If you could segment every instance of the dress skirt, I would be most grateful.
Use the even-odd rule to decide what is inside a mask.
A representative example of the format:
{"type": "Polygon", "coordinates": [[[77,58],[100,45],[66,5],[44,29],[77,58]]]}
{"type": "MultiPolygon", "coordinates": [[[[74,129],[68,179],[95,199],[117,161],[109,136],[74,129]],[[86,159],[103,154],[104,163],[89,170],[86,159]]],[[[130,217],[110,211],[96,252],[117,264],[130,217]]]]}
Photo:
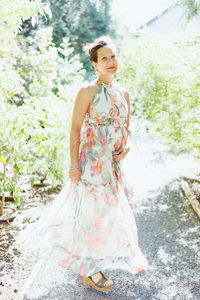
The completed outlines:
{"type": "Polygon", "coordinates": [[[69,269],[74,273],[80,276],[89,276],[99,271],[103,271],[107,268],[117,268],[127,270],[134,274],[140,272],[148,267],[148,263],[144,255],[138,245],[137,229],[133,213],[128,202],[123,188],[119,185],[115,197],[113,191],[114,187],[109,185],[103,186],[86,185],[81,181],[75,184],[69,181],[60,192],[54,202],[46,208],[40,219],[35,223],[29,225],[19,234],[17,242],[22,251],[26,251],[30,254],[42,259],[51,260],[57,263],[61,266],[69,269]]]}

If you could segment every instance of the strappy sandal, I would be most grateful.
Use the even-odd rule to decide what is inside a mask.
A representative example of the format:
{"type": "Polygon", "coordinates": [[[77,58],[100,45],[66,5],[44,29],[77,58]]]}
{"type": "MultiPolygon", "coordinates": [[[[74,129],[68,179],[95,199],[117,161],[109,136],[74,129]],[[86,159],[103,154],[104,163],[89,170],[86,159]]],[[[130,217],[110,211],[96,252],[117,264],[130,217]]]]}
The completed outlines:
{"type": "Polygon", "coordinates": [[[82,277],[82,280],[85,284],[89,285],[95,289],[99,291],[107,291],[113,288],[114,284],[108,286],[104,286],[105,282],[109,279],[107,278],[106,278],[104,274],[100,271],[99,273],[103,276],[102,277],[99,281],[95,283],[92,278],[92,276],[84,277],[82,277]]]}

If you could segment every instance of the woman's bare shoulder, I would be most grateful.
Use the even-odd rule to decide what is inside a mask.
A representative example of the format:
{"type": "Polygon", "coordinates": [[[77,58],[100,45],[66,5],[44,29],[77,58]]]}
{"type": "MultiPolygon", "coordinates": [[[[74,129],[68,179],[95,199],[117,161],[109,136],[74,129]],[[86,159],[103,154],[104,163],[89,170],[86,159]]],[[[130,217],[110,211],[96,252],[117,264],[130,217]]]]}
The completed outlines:
{"type": "Polygon", "coordinates": [[[130,93],[123,87],[117,83],[118,84],[116,84],[119,90],[124,96],[126,99],[129,99],[130,93]]]}
{"type": "Polygon", "coordinates": [[[93,96],[96,91],[97,87],[98,87],[97,83],[93,82],[88,83],[88,82],[84,83],[83,83],[80,89],[80,92],[88,96],[93,96]]]}

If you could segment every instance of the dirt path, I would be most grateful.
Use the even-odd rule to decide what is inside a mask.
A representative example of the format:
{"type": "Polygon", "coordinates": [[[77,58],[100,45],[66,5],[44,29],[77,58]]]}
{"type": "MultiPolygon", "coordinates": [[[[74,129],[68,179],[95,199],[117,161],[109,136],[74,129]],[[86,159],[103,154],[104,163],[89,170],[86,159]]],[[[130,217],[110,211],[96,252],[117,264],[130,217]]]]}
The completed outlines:
{"type": "Polygon", "coordinates": [[[135,218],[137,223],[140,247],[150,263],[150,267],[148,271],[139,273],[135,276],[124,270],[114,270],[108,269],[104,272],[115,282],[115,288],[107,293],[101,293],[83,285],[79,278],[59,266],[47,264],[43,266],[28,293],[26,299],[32,300],[53,299],[53,300],[82,299],[131,299],[144,300],[148,299],[161,300],[200,300],[200,285],[199,281],[200,263],[200,222],[189,204],[184,198],[180,188],[178,179],[179,175],[187,175],[200,171],[200,165],[195,162],[187,155],[175,156],[167,152],[164,146],[145,137],[137,137],[135,136],[132,149],[129,153],[130,158],[125,161],[123,167],[127,170],[128,179],[135,183],[135,198],[140,206],[135,212],[135,218]]]}

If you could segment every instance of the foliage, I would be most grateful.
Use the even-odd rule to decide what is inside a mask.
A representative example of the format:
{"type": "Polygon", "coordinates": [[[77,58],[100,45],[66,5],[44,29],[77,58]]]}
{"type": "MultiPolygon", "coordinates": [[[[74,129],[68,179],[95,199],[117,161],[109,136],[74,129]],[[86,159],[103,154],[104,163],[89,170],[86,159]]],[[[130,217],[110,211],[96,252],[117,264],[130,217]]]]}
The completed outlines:
{"type": "MultiPolygon", "coordinates": [[[[62,57],[58,54],[59,49],[56,48],[52,41],[52,28],[43,28],[37,31],[34,38],[30,37],[25,39],[21,36],[17,36],[13,30],[13,25],[17,29],[20,25],[16,16],[16,22],[11,24],[3,24],[0,29],[0,95],[1,99],[0,106],[1,115],[0,132],[0,161],[6,161],[8,174],[4,177],[0,169],[0,193],[7,192],[13,193],[15,204],[24,205],[24,200],[19,182],[19,178],[24,175],[31,175],[33,184],[35,180],[45,181],[52,183],[57,180],[63,183],[67,175],[66,171],[69,166],[69,148],[68,146],[71,112],[73,104],[74,93],[84,75],[78,54],[69,61],[68,56],[72,53],[73,49],[69,47],[69,41],[66,37],[61,45],[62,57]]],[[[12,13],[22,17],[20,1],[16,2],[12,13]]],[[[2,10],[0,15],[4,16],[2,10]]]]}
{"type": "Polygon", "coordinates": [[[175,5],[182,6],[186,8],[186,16],[188,21],[192,19],[195,15],[196,16],[200,15],[200,0],[176,0],[175,3],[175,5]]]}
{"type": "Polygon", "coordinates": [[[134,102],[132,107],[135,117],[145,119],[151,120],[151,128],[148,128],[152,134],[158,134],[163,137],[166,143],[170,144],[173,149],[180,151],[189,151],[193,153],[195,157],[200,157],[200,85],[199,81],[200,63],[199,52],[200,40],[200,36],[198,32],[191,34],[184,34],[172,37],[159,37],[148,31],[143,30],[138,36],[131,35],[121,48],[120,59],[120,69],[117,77],[130,92],[134,102]]]}
{"type": "Polygon", "coordinates": [[[27,20],[31,18],[33,20],[32,21],[33,26],[36,22],[38,13],[46,17],[48,15],[51,19],[51,12],[47,3],[43,3],[42,0],[11,0],[13,1],[0,0],[0,9],[1,31],[4,27],[7,29],[11,32],[17,34],[19,30],[21,30],[22,23],[27,20]]]}
{"type": "Polygon", "coordinates": [[[116,36],[114,28],[112,26],[110,10],[111,1],[104,0],[100,1],[99,11],[95,10],[95,5],[89,0],[84,1],[85,5],[85,9],[80,16],[78,26],[74,29],[73,33],[73,37],[77,38],[70,41],[75,50],[75,53],[80,53],[80,57],[84,67],[87,71],[86,75],[86,79],[90,78],[93,71],[93,67],[90,62],[88,58],[82,50],[84,44],[88,42],[92,42],[101,35],[111,35],[113,39],[116,36]]]}
{"type": "MultiPolygon", "coordinates": [[[[86,0],[82,1],[74,0],[49,0],[50,6],[52,13],[52,18],[46,21],[40,16],[38,26],[40,28],[46,26],[53,26],[53,43],[55,43],[56,47],[61,47],[61,44],[64,37],[68,37],[71,47],[74,49],[72,53],[69,58],[71,58],[73,55],[80,54],[80,58],[84,68],[87,69],[86,78],[89,78],[93,72],[93,68],[89,60],[86,56],[82,49],[87,42],[91,42],[95,39],[101,35],[108,34],[112,35],[114,38],[115,32],[112,23],[110,13],[110,6],[112,1],[104,0],[98,1],[86,0]]],[[[23,29],[21,33],[26,36],[34,35],[36,26],[33,28],[29,20],[24,23],[23,29]]]]}

